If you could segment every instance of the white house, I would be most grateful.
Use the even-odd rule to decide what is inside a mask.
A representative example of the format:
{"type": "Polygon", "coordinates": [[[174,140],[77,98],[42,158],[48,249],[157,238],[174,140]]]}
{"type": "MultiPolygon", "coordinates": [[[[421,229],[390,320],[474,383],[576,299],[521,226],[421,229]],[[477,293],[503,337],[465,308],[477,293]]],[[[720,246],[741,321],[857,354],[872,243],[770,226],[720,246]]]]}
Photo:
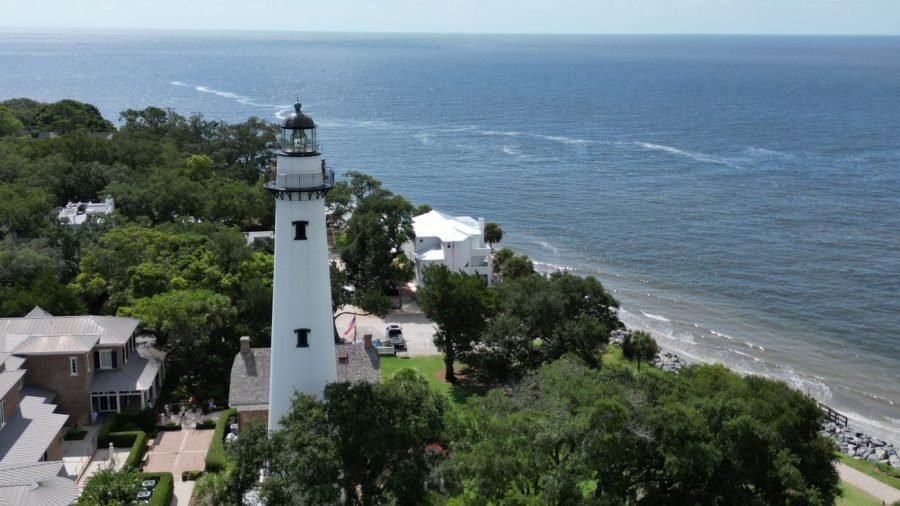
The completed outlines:
{"type": "Polygon", "coordinates": [[[429,265],[436,264],[444,264],[452,271],[479,275],[487,285],[491,286],[491,251],[484,241],[484,218],[477,220],[467,216],[452,217],[435,210],[412,218],[415,238],[404,246],[405,253],[416,260],[416,286],[423,286],[423,269],[429,265]]]}
{"type": "Polygon", "coordinates": [[[91,202],[81,203],[83,202],[74,203],[70,202],[60,210],[58,217],[60,222],[70,227],[78,227],[86,221],[89,215],[110,215],[115,209],[114,200],[112,196],[107,196],[104,202],[97,203],[91,202]]]}

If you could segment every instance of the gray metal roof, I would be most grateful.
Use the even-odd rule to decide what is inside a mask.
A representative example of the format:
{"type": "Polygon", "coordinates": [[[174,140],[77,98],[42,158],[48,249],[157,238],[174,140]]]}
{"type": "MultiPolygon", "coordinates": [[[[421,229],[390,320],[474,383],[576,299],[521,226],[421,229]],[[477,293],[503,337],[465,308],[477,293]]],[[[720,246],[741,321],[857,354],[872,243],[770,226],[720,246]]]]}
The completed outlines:
{"type": "Polygon", "coordinates": [[[150,389],[160,369],[160,363],[155,360],[149,360],[138,354],[133,354],[123,368],[111,370],[96,370],[92,379],[90,388],[91,392],[132,391],[144,391],[150,389]]]}
{"type": "Polygon", "coordinates": [[[94,336],[98,338],[97,345],[121,345],[126,343],[139,324],[139,320],[132,318],[101,316],[41,316],[45,311],[36,308],[23,318],[0,318],[0,352],[16,352],[18,347],[25,345],[34,338],[58,336],[77,336],[77,340],[81,342],[89,336],[94,336]]]}
{"type": "Polygon", "coordinates": [[[79,496],[78,488],[74,482],[64,477],[65,472],[63,463],[58,461],[48,462],[5,464],[0,464],[0,505],[45,506],[65,506],[74,502],[79,496]]]}
{"type": "Polygon", "coordinates": [[[52,315],[45,310],[39,306],[35,306],[29,313],[25,315],[25,318],[46,317],[52,317],[52,315]]]}
{"type": "MultiPolygon", "coordinates": [[[[262,408],[269,403],[270,354],[271,348],[254,348],[248,353],[237,353],[232,366],[230,384],[229,405],[233,407],[250,406],[262,408]]],[[[365,381],[375,383],[380,381],[380,362],[375,348],[366,349],[363,344],[336,345],[337,382],[360,382],[365,381]],[[340,358],[346,355],[346,364],[340,358]]]]}
{"type": "Polygon", "coordinates": [[[14,388],[24,375],[26,371],[22,369],[16,370],[7,370],[0,374],[0,400],[13,388],[14,388]]]}
{"type": "Polygon", "coordinates": [[[6,369],[9,370],[21,369],[24,364],[26,360],[26,357],[10,356],[5,361],[6,369]]]}
{"type": "Polygon", "coordinates": [[[90,352],[99,339],[97,335],[76,336],[66,335],[46,335],[33,337],[15,349],[15,353],[25,355],[53,355],[71,353],[77,353],[81,354],[90,352]]]}
{"type": "Polygon", "coordinates": [[[68,415],[54,413],[56,405],[46,403],[44,397],[22,395],[19,407],[9,419],[4,427],[0,432],[0,463],[29,463],[39,461],[54,439],[68,420],[68,415]]]}
{"type": "Polygon", "coordinates": [[[24,385],[20,391],[20,397],[30,396],[43,399],[44,403],[50,404],[54,403],[57,397],[57,392],[32,385],[24,385]]]}

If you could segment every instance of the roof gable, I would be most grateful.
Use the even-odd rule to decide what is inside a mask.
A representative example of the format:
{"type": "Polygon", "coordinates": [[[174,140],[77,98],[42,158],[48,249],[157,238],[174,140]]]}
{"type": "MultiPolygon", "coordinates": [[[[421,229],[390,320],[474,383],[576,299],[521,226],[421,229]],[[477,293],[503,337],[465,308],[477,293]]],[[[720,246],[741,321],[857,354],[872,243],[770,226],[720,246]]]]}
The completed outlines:
{"type": "Polygon", "coordinates": [[[91,345],[120,345],[125,344],[137,328],[139,320],[132,318],[101,316],[39,316],[35,308],[25,318],[0,318],[0,352],[18,352],[19,348],[30,345],[31,340],[38,338],[59,339],[67,339],[72,346],[78,347],[92,341],[91,345]]]}
{"type": "Polygon", "coordinates": [[[469,217],[451,217],[436,210],[414,217],[413,222],[414,233],[416,237],[436,237],[445,242],[457,242],[462,241],[470,237],[477,237],[481,235],[481,231],[477,221],[469,217]]]}

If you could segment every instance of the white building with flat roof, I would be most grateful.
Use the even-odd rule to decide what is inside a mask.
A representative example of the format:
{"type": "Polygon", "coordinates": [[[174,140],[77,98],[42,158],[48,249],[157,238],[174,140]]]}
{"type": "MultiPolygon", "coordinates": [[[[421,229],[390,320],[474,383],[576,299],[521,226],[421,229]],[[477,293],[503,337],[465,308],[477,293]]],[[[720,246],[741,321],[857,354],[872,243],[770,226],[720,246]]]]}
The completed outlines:
{"type": "Polygon", "coordinates": [[[70,227],[77,227],[83,224],[87,220],[89,216],[97,215],[104,216],[111,214],[115,209],[114,200],[112,196],[107,196],[104,202],[95,203],[93,202],[80,202],[76,203],[68,202],[66,206],[61,209],[58,216],[59,222],[70,227]]]}
{"type": "Polygon", "coordinates": [[[491,251],[484,241],[484,218],[476,220],[468,216],[452,217],[435,210],[412,218],[415,238],[404,246],[405,253],[416,260],[416,286],[423,286],[423,269],[429,265],[438,264],[446,265],[451,271],[479,275],[487,286],[491,286],[491,251]]]}

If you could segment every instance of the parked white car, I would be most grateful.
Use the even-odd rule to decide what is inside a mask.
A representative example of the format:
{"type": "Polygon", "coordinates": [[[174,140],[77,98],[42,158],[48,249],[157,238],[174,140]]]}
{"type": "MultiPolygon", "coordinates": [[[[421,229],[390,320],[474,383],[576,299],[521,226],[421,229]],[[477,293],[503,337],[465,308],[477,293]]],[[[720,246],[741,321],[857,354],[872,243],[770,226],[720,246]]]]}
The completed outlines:
{"type": "Polygon", "coordinates": [[[390,324],[386,327],[385,336],[385,341],[394,346],[395,349],[400,350],[406,350],[406,342],[402,332],[401,326],[397,324],[390,324]]]}

